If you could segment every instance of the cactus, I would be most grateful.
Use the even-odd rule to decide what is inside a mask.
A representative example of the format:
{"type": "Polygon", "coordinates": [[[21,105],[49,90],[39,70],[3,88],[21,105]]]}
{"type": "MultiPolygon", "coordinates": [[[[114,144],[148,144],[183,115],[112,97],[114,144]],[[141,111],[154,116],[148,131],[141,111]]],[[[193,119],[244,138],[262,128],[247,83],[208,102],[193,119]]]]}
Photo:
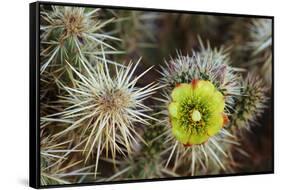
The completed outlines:
{"type": "Polygon", "coordinates": [[[66,60],[77,67],[81,67],[80,60],[85,57],[89,57],[87,53],[92,52],[92,57],[95,57],[100,60],[101,50],[100,46],[102,45],[111,51],[103,51],[109,54],[118,53],[114,47],[110,45],[110,43],[105,40],[114,41],[120,41],[120,39],[107,34],[102,30],[106,25],[113,21],[113,19],[104,20],[98,19],[98,13],[100,9],[95,9],[74,7],[52,6],[50,7],[46,6],[42,6],[41,19],[42,24],[40,29],[42,30],[41,41],[42,46],[41,53],[42,62],[40,70],[42,74],[48,67],[52,72],[61,71],[63,66],[66,66],[65,61],[66,60]]]}
{"type": "Polygon", "coordinates": [[[162,142],[166,139],[163,137],[164,128],[160,125],[155,124],[150,126],[146,127],[143,137],[146,143],[145,145],[140,143],[135,145],[135,150],[133,155],[122,161],[119,161],[116,170],[112,176],[103,180],[108,181],[112,180],[133,179],[151,179],[169,177],[178,177],[179,175],[172,171],[164,167],[164,161],[162,158],[161,151],[165,148],[162,142]]]}
{"type": "Polygon", "coordinates": [[[167,149],[171,151],[167,159],[166,168],[173,160],[173,169],[174,171],[183,165],[189,167],[184,173],[194,175],[203,171],[209,171],[209,160],[220,168],[226,170],[222,160],[230,156],[231,151],[227,150],[231,144],[239,144],[232,139],[237,139],[226,129],[222,128],[229,123],[229,116],[234,108],[236,99],[241,96],[241,84],[237,82],[240,77],[236,72],[237,69],[231,67],[227,52],[223,48],[217,49],[212,49],[209,44],[206,49],[199,38],[201,45],[201,51],[197,52],[194,51],[192,57],[179,55],[176,59],[172,59],[167,65],[167,68],[162,68],[162,82],[171,88],[165,88],[163,102],[165,103],[167,111],[163,112],[165,118],[167,131],[167,141],[166,139],[167,149]]]}
{"type": "Polygon", "coordinates": [[[252,53],[252,57],[253,57],[249,63],[250,64],[254,64],[258,65],[258,68],[260,73],[264,78],[267,83],[267,84],[271,85],[272,81],[271,82],[272,74],[272,49],[271,51],[272,45],[272,21],[268,19],[253,19],[253,20],[248,26],[248,28],[250,36],[248,41],[246,45],[252,53]]]}
{"type": "Polygon", "coordinates": [[[74,73],[79,77],[74,88],[68,87],[61,83],[61,88],[65,89],[69,94],[61,99],[70,105],[63,111],[48,117],[53,117],[53,121],[72,123],[67,127],[55,135],[56,137],[64,135],[73,130],[78,130],[82,140],[85,139],[84,151],[86,155],[85,161],[88,161],[92,153],[96,154],[95,170],[97,171],[99,158],[104,152],[106,157],[111,156],[114,160],[117,153],[126,155],[132,153],[132,143],[139,139],[143,138],[138,134],[137,129],[134,123],[149,125],[148,119],[156,120],[147,114],[151,109],[143,104],[143,100],[154,93],[157,88],[159,88],[157,83],[152,83],[143,87],[136,87],[138,79],[147,73],[151,68],[147,69],[137,77],[133,79],[132,76],[141,60],[134,65],[130,63],[127,68],[121,68],[115,67],[115,75],[112,77],[105,59],[103,63],[97,63],[97,67],[89,67],[81,59],[81,61],[87,72],[84,76],[69,64],[74,73]]]}
{"type": "Polygon", "coordinates": [[[235,97],[239,96],[240,94],[241,87],[237,79],[239,79],[239,75],[235,73],[239,70],[230,66],[230,61],[228,55],[228,50],[222,47],[218,49],[217,48],[211,49],[209,44],[205,48],[200,38],[201,50],[200,52],[193,52],[192,56],[184,56],[179,53],[177,59],[171,59],[170,62],[166,62],[166,67],[162,67],[162,83],[167,84],[171,91],[176,84],[186,83],[190,83],[193,79],[197,79],[206,80],[210,81],[225,97],[226,109],[231,109],[235,101],[235,97]]]}
{"type": "MultiPolygon", "coordinates": [[[[40,114],[41,144],[41,185],[49,185],[79,183],[99,181],[151,179],[171,177],[205,175],[239,172],[243,172],[243,158],[248,161],[251,157],[244,144],[246,139],[251,148],[255,146],[247,136],[241,135],[243,131],[251,130],[258,125],[269,98],[272,56],[271,23],[265,19],[240,19],[236,23],[232,17],[220,17],[212,15],[172,14],[151,12],[55,6],[41,5],[41,16],[40,114]],[[196,34],[212,41],[204,44],[200,37],[196,41],[196,34]],[[171,58],[167,62],[162,61],[171,53],[171,58]],[[236,32],[244,26],[240,35],[236,32]],[[173,55],[175,48],[177,53],[173,55]]],[[[246,135],[257,137],[254,132],[246,135]]]]}
{"type": "Polygon", "coordinates": [[[231,128],[232,127],[237,128],[241,130],[243,129],[250,130],[250,126],[254,124],[256,125],[258,124],[257,120],[261,115],[266,107],[266,103],[268,100],[267,95],[266,97],[267,88],[265,88],[263,83],[259,76],[255,73],[248,73],[247,77],[242,81],[241,82],[243,87],[241,90],[241,95],[238,99],[234,109],[236,111],[235,112],[232,116],[231,128]]]}
{"type": "Polygon", "coordinates": [[[45,130],[41,130],[40,138],[41,140],[40,146],[41,152],[40,150],[41,176],[40,181],[41,185],[49,185],[66,184],[70,184],[74,182],[87,177],[93,175],[92,168],[93,170],[93,165],[83,166],[83,160],[74,160],[69,156],[73,153],[78,152],[77,148],[80,144],[73,147],[72,148],[73,140],[66,140],[61,143],[62,139],[56,139],[51,136],[46,136],[45,130]]]}

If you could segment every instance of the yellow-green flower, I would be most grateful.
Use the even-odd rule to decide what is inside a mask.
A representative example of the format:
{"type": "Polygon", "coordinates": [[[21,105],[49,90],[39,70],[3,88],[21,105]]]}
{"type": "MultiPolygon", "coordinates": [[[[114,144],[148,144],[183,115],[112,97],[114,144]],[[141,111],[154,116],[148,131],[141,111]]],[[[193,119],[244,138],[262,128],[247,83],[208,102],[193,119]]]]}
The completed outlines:
{"type": "Polygon", "coordinates": [[[190,145],[201,144],[208,140],[209,137],[213,136],[218,133],[223,126],[228,117],[224,114],[225,102],[224,97],[215,87],[210,81],[198,80],[192,80],[191,84],[183,83],[176,86],[173,90],[171,94],[172,100],[168,107],[171,123],[172,128],[172,132],[176,139],[185,145],[190,145]]]}

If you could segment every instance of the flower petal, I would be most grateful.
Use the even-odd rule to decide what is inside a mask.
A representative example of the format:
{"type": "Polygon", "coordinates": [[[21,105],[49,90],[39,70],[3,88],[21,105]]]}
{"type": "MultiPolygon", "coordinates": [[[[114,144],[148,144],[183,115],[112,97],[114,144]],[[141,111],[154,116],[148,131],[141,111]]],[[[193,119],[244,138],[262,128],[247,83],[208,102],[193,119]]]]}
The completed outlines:
{"type": "Polygon", "coordinates": [[[179,120],[173,119],[172,120],[172,132],[176,139],[182,143],[185,144],[188,142],[190,136],[190,132],[182,127],[178,121],[179,120]]]}
{"type": "Polygon", "coordinates": [[[173,90],[171,94],[171,96],[173,100],[174,101],[179,102],[183,100],[187,97],[191,96],[193,91],[192,88],[192,86],[190,84],[182,83],[180,84],[176,87],[173,90]]]}
{"type": "Polygon", "coordinates": [[[214,86],[210,81],[206,81],[200,80],[199,82],[198,80],[196,87],[194,88],[194,92],[195,96],[200,96],[206,98],[207,98],[212,95],[215,91],[215,87],[214,86]]]}
{"type": "Polygon", "coordinates": [[[217,92],[213,93],[212,100],[211,99],[212,105],[214,108],[213,112],[214,111],[215,112],[222,113],[224,110],[225,104],[224,97],[218,90],[217,92]]]}
{"type": "Polygon", "coordinates": [[[209,136],[212,136],[219,132],[220,130],[223,126],[224,121],[223,116],[221,113],[217,113],[216,115],[212,116],[208,123],[209,127],[208,125],[207,132],[209,136]]]}
{"type": "Polygon", "coordinates": [[[180,105],[179,107],[179,103],[175,102],[171,102],[168,107],[168,109],[170,116],[174,117],[175,118],[179,118],[179,113],[178,113],[180,105]]]}
{"type": "Polygon", "coordinates": [[[191,137],[190,138],[188,142],[190,144],[201,144],[208,140],[209,136],[206,134],[193,134],[189,136],[191,137]]]}

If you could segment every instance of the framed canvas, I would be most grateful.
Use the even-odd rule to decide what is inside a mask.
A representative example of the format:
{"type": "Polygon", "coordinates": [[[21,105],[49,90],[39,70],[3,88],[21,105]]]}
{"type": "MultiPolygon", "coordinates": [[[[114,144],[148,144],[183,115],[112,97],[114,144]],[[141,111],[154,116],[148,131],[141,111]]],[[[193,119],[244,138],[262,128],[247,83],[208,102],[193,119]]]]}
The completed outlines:
{"type": "Polygon", "coordinates": [[[60,187],[120,183],[230,176],[274,173],[274,63],[274,20],[272,16],[249,15],[140,8],[47,2],[30,3],[30,186],[36,188],[60,187]]]}

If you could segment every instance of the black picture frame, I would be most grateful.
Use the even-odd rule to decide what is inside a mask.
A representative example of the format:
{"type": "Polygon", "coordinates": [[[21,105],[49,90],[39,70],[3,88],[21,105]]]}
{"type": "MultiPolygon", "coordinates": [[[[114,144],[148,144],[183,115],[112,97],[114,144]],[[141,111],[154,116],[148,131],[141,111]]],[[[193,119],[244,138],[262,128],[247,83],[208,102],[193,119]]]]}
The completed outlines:
{"type": "Polygon", "coordinates": [[[29,169],[29,186],[35,188],[48,188],[63,187],[86,186],[92,185],[113,184],[144,182],[163,181],[172,180],[193,179],[215,177],[225,177],[249,175],[270,174],[274,173],[274,16],[239,14],[222,13],[212,12],[204,12],[181,10],[158,9],[154,8],[126,7],[120,6],[98,5],[86,4],[51,2],[45,2],[37,1],[29,4],[29,16],[29,28],[30,32],[29,35],[30,53],[29,58],[30,62],[29,69],[30,73],[29,86],[29,169]],[[210,175],[187,177],[178,177],[168,178],[150,179],[128,180],[120,181],[98,182],[61,185],[55,185],[41,186],[40,183],[40,114],[40,100],[39,98],[40,86],[40,14],[40,5],[58,5],[62,6],[85,7],[116,9],[130,10],[153,11],[169,13],[189,13],[201,15],[208,15],[225,16],[255,18],[266,18],[272,20],[272,70],[272,100],[271,104],[273,112],[273,119],[272,158],[272,171],[256,172],[240,173],[219,175],[210,175]]]}

